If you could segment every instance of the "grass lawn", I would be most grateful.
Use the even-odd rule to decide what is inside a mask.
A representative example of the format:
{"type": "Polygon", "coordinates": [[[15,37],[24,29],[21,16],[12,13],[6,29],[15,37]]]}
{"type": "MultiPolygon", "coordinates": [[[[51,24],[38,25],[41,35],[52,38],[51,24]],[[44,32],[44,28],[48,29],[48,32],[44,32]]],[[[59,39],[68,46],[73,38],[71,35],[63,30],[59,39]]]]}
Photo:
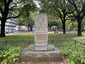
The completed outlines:
{"type": "MultiPolygon", "coordinates": [[[[81,34],[83,35],[78,37],[77,34],[48,34],[48,40],[75,40],[83,42],[85,41],[85,34],[81,34]]],[[[11,40],[34,40],[34,34],[16,34],[12,35],[8,35],[5,37],[0,38],[0,41],[11,40]]]]}
{"type": "MultiPolygon", "coordinates": [[[[8,35],[5,37],[0,38],[0,43],[3,43],[3,41],[6,41],[7,45],[18,46],[23,47],[21,48],[27,47],[31,44],[34,44],[34,34],[16,34],[12,35],[8,35]]],[[[53,34],[48,34],[48,44],[54,44],[54,46],[58,47],[62,47],[64,43],[65,46],[66,42],[67,44],[69,40],[77,40],[77,41],[85,43],[85,34],[83,34],[83,35],[78,37],[77,34],[55,34],[51,33],[53,34]],[[68,40],[68,41],[67,42],[67,40],[68,40]],[[62,45],[62,43],[63,43],[63,44],[62,45]]],[[[75,41],[73,41],[72,44],[75,45],[75,41]]]]}

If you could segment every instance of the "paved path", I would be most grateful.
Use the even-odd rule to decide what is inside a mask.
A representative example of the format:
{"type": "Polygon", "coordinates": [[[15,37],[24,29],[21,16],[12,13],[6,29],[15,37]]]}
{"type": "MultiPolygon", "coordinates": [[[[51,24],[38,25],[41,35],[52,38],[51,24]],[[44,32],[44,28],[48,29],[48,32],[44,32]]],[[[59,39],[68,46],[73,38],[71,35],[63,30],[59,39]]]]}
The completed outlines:
{"type": "Polygon", "coordinates": [[[64,61],[52,61],[54,62],[49,61],[47,62],[43,61],[35,63],[32,61],[24,62],[20,62],[18,61],[11,64],[69,64],[64,61]]]}
{"type": "MultiPolygon", "coordinates": [[[[8,35],[19,34],[32,34],[34,32],[21,32],[19,33],[10,33],[5,35],[8,35]]],[[[54,33],[54,31],[50,31],[52,32],[47,32],[50,33],[54,33]]]]}

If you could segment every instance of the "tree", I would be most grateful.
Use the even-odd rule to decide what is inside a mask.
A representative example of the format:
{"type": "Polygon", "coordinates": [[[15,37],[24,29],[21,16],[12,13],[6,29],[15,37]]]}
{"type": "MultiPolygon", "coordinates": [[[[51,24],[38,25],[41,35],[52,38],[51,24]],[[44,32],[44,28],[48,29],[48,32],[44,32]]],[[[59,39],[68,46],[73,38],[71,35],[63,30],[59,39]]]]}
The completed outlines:
{"type": "Polygon", "coordinates": [[[17,17],[17,21],[16,25],[23,25],[29,27],[33,25],[34,25],[34,20],[36,12],[37,13],[36,9],[35,11],[29,11],[29,17],[27,16],[23,16],[21,15],[18,19],[17,17]],[[25,19],[24,20],[24,18],[25,18],[25,19]]]}
{"type": "MultiPolygon", "coordinates": [[[[1,27],[1,37],[5,37],[5,26],[6,20],[12,18],[16,18],[20,16],[22,11],[23,10],[25,9],[22,8],[28,7],[25,5],[29,5],[32,6],[30,7],[35,6],[33,0],[19,0],[21,1],[17,0],[0,0],[0,13],[1,27]],[[27,2],[28,2],[28,3],[27,4],[27,2]],[[32,5],[32,3],[33,3],[33,4],[32,5]]],[[[28,14],[29,9],[27,12],[27,9],[26,10],[25,8],[26,12],[23,11],[23,13],[27,14],[26,13],[28,14]]]]}
{"type": "Polygon", "coordinates": [[[76,21],[77,19],[78,25],[78,36],[82,36],[81,31],[81,23],[83,19],[85,16],[85,1],[83,0],[68,0],[68,2],[73,6],[72,10],[73,9],[76,11],[72,13],[74,15],[72,16],[76,21]]]}
{"type": "Polygon", "coordinates": [[[46,12],[46,10],[48,14],[49,13],[54,14],[54,16],[58,16],[61,20],[62,21],[62,25],[63,33],[65,34],[66,33],[65,26],[65,22],[68,18],[68,14],[69,14],[73,13],[71,11],[72,6],[69,4],[68,3],[66,0],[48,0],[50,1],[46,0],[46,2],[45,2],[41,0],[41,9],[43,13],[43,11],[46,12]]]}

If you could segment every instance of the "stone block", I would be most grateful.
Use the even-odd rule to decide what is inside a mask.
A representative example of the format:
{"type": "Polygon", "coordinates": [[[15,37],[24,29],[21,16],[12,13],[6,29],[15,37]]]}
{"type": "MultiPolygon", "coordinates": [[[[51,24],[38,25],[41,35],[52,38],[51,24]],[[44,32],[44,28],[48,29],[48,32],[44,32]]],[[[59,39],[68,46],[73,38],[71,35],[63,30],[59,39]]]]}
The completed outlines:
{"type": "MultiPolygon", "coordinates": [[[[37,59],[37,60],[42,60],[45,61],[45,60],[48,60],[48,59],[52,61],[56,60],[56,61],[60,59],[60,60],[64,60],[62,59],[62,52],[60,51],[59,48],[55,47],[55,50],[52,51],[36,51],[35,49],[34,51],[28,51],[28,48],[26,48],[21,52],[21,54],[20,54],[20,61],[26,61],[27,60],[27,61],[32,61],[37,59]],[[28,59],[28,60],[27,59],[28,59]]],[[[53,46],[53,45],[50,45],[48,46],[49,47],[49,46],[53,46]]],[[[34,46],[34,45],[31,45],[31,46],[34,46]]]]}
{"type": "Polygon", "coordinates": [[[35,49],[37,51],[47,51],[47,46],[36,46],[35,49]]]}
{"type": "Polygon", "coordinates": [[[55,49],[54,45],[50,44],[47,46],[47,50],[50,51],[54,51],[55,49]]]}

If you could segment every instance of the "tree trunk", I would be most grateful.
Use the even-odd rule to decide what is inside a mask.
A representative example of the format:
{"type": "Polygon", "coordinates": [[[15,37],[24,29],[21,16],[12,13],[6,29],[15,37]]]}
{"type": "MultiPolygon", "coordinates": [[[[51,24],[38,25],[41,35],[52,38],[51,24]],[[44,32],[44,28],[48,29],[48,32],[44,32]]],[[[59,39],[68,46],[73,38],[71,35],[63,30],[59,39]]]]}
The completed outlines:
{"type": "Polygon", "coordinates": [[[81,31],[81,20],[78,20],[78,36],[82,36],[81,31]]]}
{"type": "Polygon", "coordinates": [[[4,19],[2,20],[1,21],[1,36],[0,37],[5,37],[5,24],[6,20],[4,19]]]}
{"type": "Polygon", "coordinates": [[[65,26],[65,22],[62,23],[63,34],[66,34],[65,26]]]}

